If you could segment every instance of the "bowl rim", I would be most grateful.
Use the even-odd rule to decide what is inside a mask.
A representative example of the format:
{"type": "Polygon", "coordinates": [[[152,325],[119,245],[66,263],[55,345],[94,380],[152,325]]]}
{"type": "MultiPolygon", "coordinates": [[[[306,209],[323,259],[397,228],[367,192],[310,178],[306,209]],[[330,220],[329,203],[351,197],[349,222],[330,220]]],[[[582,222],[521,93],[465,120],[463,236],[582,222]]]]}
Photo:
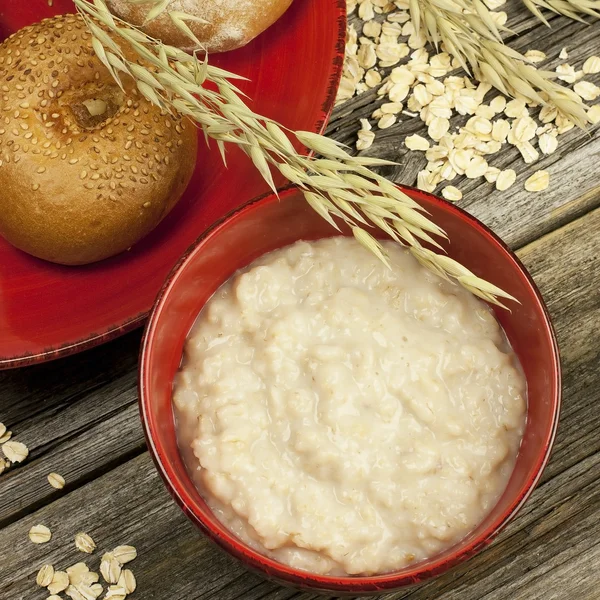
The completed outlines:
{"type": "Polygon", "coordinates": [[[457,213],[499,249],[520,273],[529,287],[536,306],[541,312],[545,334],[549,337],[552,354],[552,370],[554,375],[553,406],[550,428],[544,438],[544,451],[532,468],[531,475],[507,510],[475,538],[451,556],[435,560],[431,563],[398,572],[368,576],[336,576],[320,575],[300,570],[278,562],[255,551],[225,529],[225,535],[210,523],[206,522],[199,511],[194,511],[194,501],[173,483],[175,476],[174,468],[164,459],[162,449],[156,443],[152,432],[149,395],[149,363],[157,326],[165,304],[186,265],[193,260],[205,241],[217,234],[220,228],[231,219],[240,217],[260,204],[278,201],[296,192],[299,186],[291,184],[278,189],[276,193],[268,192],[249,201],[225,215],[207,228],[185,252],[171,271],[156,298],[144,330],[140,351],[138,379],[139,407],[142,424],[150,454],[165,485],[178,505],[196,526],[216,544],[248,566],[270,577],[315,590],[353,593],[382,592],[418,583],[440,574],[465,561],[493,541],[515,516],[533,492],[551,455],[557,431],[562,403],[562,375],[559,348],[549,312],[535,282],[519,258],[491,229],[461,208],[435,195],[411,186],[397,186],[423,196],[444,210],[457,213]]]}

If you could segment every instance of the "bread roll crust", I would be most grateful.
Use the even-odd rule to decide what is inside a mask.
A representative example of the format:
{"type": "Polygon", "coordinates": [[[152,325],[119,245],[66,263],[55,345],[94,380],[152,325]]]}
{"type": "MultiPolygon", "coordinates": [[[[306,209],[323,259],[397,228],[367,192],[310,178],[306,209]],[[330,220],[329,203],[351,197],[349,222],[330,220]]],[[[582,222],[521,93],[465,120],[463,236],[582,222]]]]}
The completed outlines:
{"type": "MultiPolygon", "coordinates": [[[[208,52],[224,52],[244,46],[278,20],[291,4],[292,0],[172,0],[168,10],[182,12],[203,19],[206,23],[191,21],[185,21],[208,52]]],[[[192,41],[176,27],[168,15],[164,13],[144,26],[146,16],[154,3],[134,3],[127,0],[106,0],[112,12],[124,20],[142,28],[146,33],[166,44],[176,46],[187,51],[196,49],[192,41]]]]}
{"type": "Polygon", "coordinates": [[[178,201],[190,180],[196,163],[197,131],[190,122],[163,113],[138,93],[132,78],[124,77],[125,95],[94,53],[87,28],[79,16],[68,15],[46,20],[17,32],[0,45],[0,225],[0,234],[17,247],[37,257],[62,264],[75,265],[97,261],[126,250],[153,229],[178,201]]]}

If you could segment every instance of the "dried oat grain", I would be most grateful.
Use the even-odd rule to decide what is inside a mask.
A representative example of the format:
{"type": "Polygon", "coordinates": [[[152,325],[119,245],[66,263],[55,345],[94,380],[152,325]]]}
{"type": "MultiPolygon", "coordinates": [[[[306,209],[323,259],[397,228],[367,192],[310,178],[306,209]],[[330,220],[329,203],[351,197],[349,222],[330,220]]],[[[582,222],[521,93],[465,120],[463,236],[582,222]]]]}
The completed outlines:
{"type": "Polygon", "coordinates": [[[136,548],[130,545],[120,545],[115,548],[112,552],[112,554],[118,562],[122,565],[132,561],[137,557],[137,552],[136,548]]]}
{"type": "Polygon", "coordinates": [[[132,594],[135,590],[137,585],[135,577],[132,571],[128,569],[123,569],[117,583],[118,586],[123,588],[128,594],[132,594]]]}
{"type": "Polygon", "coordinates": [[[56,489],[62,489],[65,485],[65,480],[60,474],[52,472],[47,477],[48,481],[51,486],[56,489]]]}
{"type": "Polygon", "coordinates": [[[51,594],[58,594],[66,589],[69,585],[69,575],[64,571],[55,571],[53,577],[52,582],[47,586],[48,590],[51,594]]]}
{"type": "Polygon", "coordinates": [[[532,192],[537,192],[542,191],[548,188],[549,184],[549,175],[548,171],[543,170],[539,170],[529,177],[525,182],[524,186],[527,191],[532,192]]]}
{"type": "Polygon", "coordinates": [[[75,544],[76,548],[82,552],[90,554],[96,549],[96,545],[93,539],[86,533],[81,532],[76,534],[75,539],[75,544]]]}
{"type": "Polygon", "coordinates": [[[498,174],[495,184],[498,191],[504,191],[511,187],[515,183],[516,179],[516,172],[512,169],[508,169],[501,171],[498,174]]]}
{"type": "Polygon", "coordinates": [[[12,463],[19,463],[26,459],[29,453],[29,451],[26,445],[20,442],[13,441],[9,441],[4,443],[1,447],[4,454],[12,463]]]}
{"type": "Polygon", "coordinates": [[[32,542],[36,544],[40,544],[48,542],[52,536],[51,532],[49,528],[43,525],[34,525],[29,532],[29,537],[32,542]]]}
{"type": "Polygon", "coordinates": [[[38,586],[43,587],[48,587],[52,582],[54,574],[54,567],[49,564],[44,564],[40,569],[36,577],[36,582],[38,586]]]}

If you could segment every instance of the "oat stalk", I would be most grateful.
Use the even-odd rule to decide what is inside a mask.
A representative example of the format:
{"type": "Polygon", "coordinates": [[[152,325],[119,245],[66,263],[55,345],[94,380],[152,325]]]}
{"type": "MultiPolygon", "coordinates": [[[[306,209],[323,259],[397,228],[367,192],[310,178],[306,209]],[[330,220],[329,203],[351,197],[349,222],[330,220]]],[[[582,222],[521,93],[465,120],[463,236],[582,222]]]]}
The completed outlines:
{"type": "Polygon", "coordinates": [[[225,142],[236,144],[247,154],[270,187],[275,191],[271,168],[276,169],[301,189],[307,202],[316,212],[333,226],[339,228],[336,218],[348,225],[358,241],[386,263],[387,257],[381,244],[366,228],[373,227],[381,229],[397,242],[406,246],[419,262],[443,277],[454,279],[476,295],[492,303],[501,304],[498,298],[512,298],[502,290],[478,277],[457,262],[422,245],[422,240],[440,248],[433,236],[446,237],[441,228],[427,218],[422,208],[393,184],[368,168],[392,163],[378,159],[352,156],[339,143],[318,134],[303,131],[287,132],[278,123],[253,112],[242,100],[242,94],[231,81],[240,77],[209,64],[207,57],[199,58],[151,38],[135,27],[116,18],[109,10],[103,0],[74,0],[76,6],[91,31],[94,51],[120,85],[122,76],[132,76],[139,92],[147,99],[168,112],[187,116],[201,128],[207,138],[213,138],[225,160],[225,142]],[[309,156],[298,154],[288,136],[292,136],[313,153],[309,156]],[[136,63],[128,59],[120,44],[128,45],[138,57],[136,63]]]}
{"type": "MultiPolygon", "coordinates": [[[[503,43],[500,29],[507,30],[496,26],[490,13],[481,0],[410,0],[411,19],[417,31],[422,28],[429,40],[437,46],[442,42],[447,51],[455,57],[466,71],[474,74],[477,79],[491,84],[504,94],[534,104],[555,106],[560,114],[580,127],[585,128],[589,121],[581,98],[571,90],[553,81],[557,74],[536,69],[524,56],[503,43]]],[[[591,0],[570,0],[583,5],[591,0]]],[[[523,0],[527,2],[545,2],[545,0],[523,0]]],[[[548,0],[566,3],[568,0],[548,0]]]]}
{"type": "Polygon", "coordinates": [[[522,0],[527,8],[545,24],[550,28],[550,24],[544,16],[540,9],[546,9],[560,15],[562,15],[581,22],[585,22],[581,15],[588,15],[596,18],[600,18],[600,0],[522,0]]]}

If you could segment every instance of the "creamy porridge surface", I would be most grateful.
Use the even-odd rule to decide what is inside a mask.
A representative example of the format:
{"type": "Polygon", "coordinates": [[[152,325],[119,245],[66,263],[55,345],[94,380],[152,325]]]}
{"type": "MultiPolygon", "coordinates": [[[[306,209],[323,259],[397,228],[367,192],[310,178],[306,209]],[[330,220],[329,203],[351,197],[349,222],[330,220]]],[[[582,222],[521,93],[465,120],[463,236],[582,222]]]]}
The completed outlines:
{"type": "Polygon", "coordinates": [[[252,547],[288,565],[322,574],[373,574],[395,570],[433,555],[459,541],[484,518],[504,490],[515,461],[525,423],[526,394],[524,377],[490,309],[468,292],[427,272],[410,254],[395,244],[386,244],[391,270],[352,239],[338,237],[311,243],[301,242],[262,257],[222,286],[204,308],[187,341],[183,366],[175,382],[174,397],[181,450],[199,489],[222,522],[252,547]]]}

